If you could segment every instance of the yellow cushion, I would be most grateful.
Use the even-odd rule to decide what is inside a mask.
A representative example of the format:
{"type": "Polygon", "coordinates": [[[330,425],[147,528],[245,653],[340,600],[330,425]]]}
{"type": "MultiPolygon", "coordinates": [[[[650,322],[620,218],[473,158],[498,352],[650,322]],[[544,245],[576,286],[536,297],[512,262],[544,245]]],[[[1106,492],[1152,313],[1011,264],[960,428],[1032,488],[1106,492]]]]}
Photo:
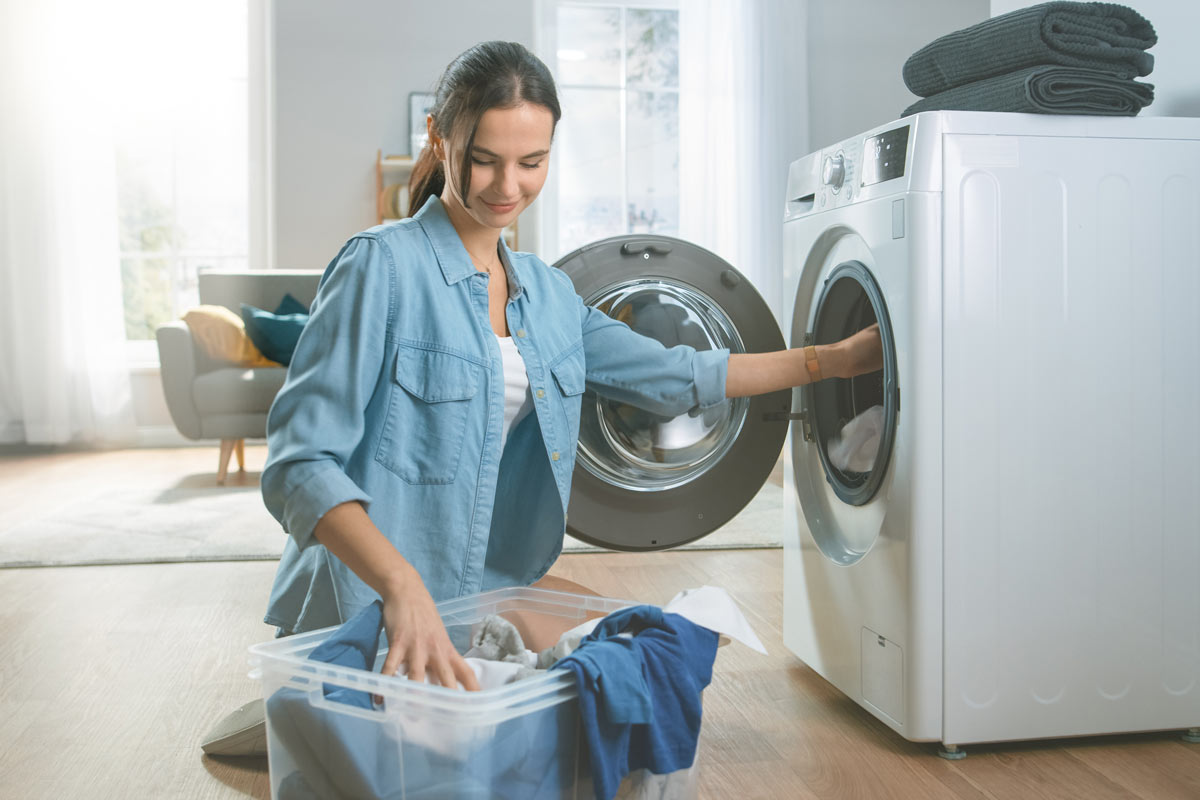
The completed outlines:
{"type": "Polygon", "coordinates": [[[238,315],[223,306],[211,305],[200,305],[182,315],[192,334],[209,357],[219,360],[227,361],[240,366],[256,367],[283,366],[265,357],[247,336],[243,321],[238,315]]]}

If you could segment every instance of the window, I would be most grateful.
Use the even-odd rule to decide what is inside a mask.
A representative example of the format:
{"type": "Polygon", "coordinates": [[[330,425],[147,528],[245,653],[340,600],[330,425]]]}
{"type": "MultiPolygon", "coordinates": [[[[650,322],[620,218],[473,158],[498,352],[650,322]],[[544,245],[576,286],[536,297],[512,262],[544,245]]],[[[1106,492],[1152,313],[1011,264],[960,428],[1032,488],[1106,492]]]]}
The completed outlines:
{"type": "Polygon", "coordinates": [[[597,239],[625,233],[678,234],[679,219],[679,36],[678,11],[674,4],[563,2],[556,4],[550,50],[556,55],[546,61],[555,73],[563,115],[556,136],[553,202],[549,205],[548,244],[561,255],[597,239]]]}
{"type": "Polygon", "coordinates": [[[156,326],[178,317],[197,302],[197,273],[203,269],[245,269],[248,261],[248,0],[213,0],[199,5],[128,0],[122,30],[128,38],[112,49],[120,63],[115,91],[119,235],[126,336],[130,340],[154,339],[156,326]]]}

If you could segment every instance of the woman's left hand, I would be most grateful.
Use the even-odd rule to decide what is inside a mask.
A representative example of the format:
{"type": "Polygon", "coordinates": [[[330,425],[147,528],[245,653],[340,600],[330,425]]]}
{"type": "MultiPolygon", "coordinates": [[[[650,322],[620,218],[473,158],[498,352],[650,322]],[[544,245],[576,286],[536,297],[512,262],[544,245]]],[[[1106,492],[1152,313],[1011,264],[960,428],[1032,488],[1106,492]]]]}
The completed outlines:
{"type": "Polygon", "coordinates": [[[836,361],[837,366],[835,375],[825,375],[824,377],[850,378],[883,369],[883,351],[879,325],[876,323],[837,343],[840,357],[836,361]]]}

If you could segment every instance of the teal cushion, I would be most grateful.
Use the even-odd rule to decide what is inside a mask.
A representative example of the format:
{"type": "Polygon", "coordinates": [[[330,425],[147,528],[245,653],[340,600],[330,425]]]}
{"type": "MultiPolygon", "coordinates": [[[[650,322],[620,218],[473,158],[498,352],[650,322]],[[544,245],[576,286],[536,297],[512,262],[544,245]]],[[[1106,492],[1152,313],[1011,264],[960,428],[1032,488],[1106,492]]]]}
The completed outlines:
{"type": "Polygon", "coordinates": [[[278,306],[273,313],[278,316],[297,314],[308,314],[310,309],[289,293],[286,293],[278,306]]]}
{"type": "Polygon", "coordinates": [[[256,347],[268,358],[284,365],[289,365],[300,334],[309,317],[307,313],[276,314],[244,303],[240,307],[247,334],[256,347]]]}

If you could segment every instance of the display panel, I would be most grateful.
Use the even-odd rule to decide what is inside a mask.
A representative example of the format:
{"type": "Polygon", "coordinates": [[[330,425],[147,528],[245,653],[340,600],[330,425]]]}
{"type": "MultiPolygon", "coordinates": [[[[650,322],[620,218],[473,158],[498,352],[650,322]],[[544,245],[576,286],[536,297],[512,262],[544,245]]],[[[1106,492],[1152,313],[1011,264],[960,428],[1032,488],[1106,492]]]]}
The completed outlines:
{"type": "Polygon", "coordinates": [[[906,125],[866,139],[864,144],[861,186],[868,186],[903,176],[905,172],[907,145],[910,127],[906,125]]]}

